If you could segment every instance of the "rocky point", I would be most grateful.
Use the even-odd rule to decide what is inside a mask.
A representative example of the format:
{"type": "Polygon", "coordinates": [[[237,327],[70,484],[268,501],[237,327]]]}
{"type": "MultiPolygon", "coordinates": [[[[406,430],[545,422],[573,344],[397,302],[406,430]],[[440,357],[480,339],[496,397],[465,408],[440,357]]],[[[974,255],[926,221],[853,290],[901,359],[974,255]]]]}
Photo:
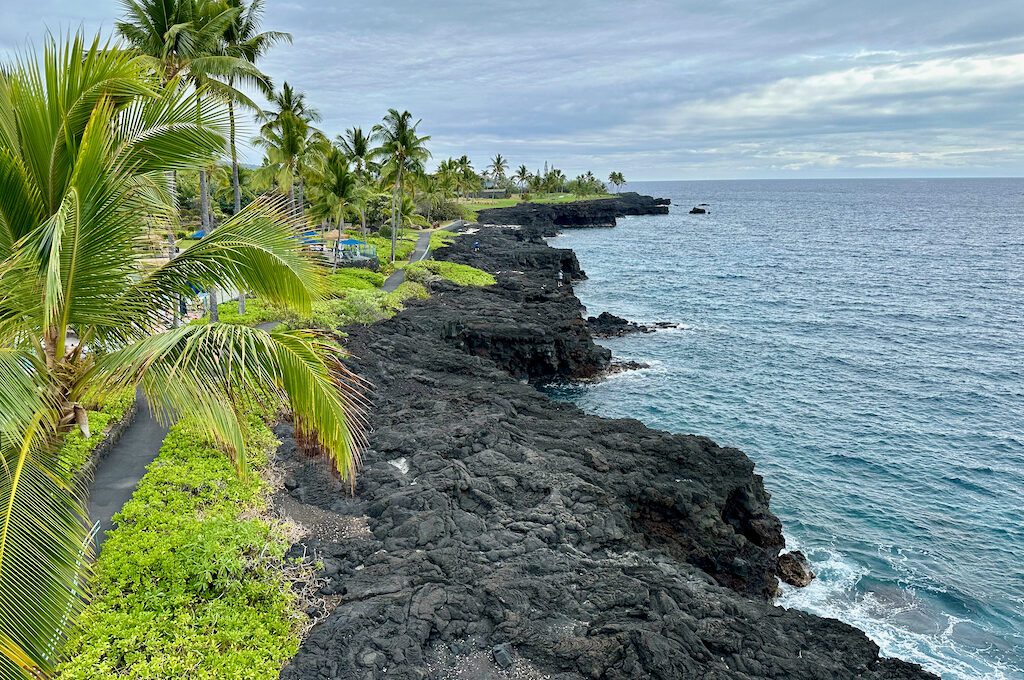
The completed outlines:
{"type": "MultiPolygon", "coordinates": [[[[551,400],[532,383],[593,377],[608,369],[611,353],[595,344],[571,286],[557,286],[557,272],[582,276],[573,252],[549,247],[543,239],[555,226],[589,212],[581,207],[545,206],[546,216],[519,227],[487,226],[435,254],[436,258],[471,264],[496,274],[498,284],[485,288],[460,288],[437,282],[430,300],[415,302],[391,320],[372,326],[346,329],[351,367],[373,383],[372,431],[354,494],[322,462],[302,455],[287,424],[280,426],[278,462],[288,475],[276,505],[312,532],[291,554],[322,559],[322,593],[336,607],[310,634],[282,678],[550,678],[560,680],[662,678],[932,678],[915,665],[879,656],[879,648],[860,631],[842,623],[773,605],[784,538],[760,476],[747,455],[702,437],[675,435],[651,429],[635,420],[608,420],[551,400]]],[[[503,224],[535,208],[512,213],[483,212],[480,221],[503,224]]],[[[601,206],[600,221],[639,205],[601,206]]]]}

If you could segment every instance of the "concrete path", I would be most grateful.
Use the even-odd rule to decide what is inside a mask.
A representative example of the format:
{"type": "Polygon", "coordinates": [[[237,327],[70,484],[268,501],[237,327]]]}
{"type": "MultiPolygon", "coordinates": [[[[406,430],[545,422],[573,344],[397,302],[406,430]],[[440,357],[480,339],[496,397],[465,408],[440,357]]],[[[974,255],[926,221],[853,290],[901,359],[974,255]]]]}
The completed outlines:
{"type": "MultiPolygon", "coordinates": [[[[430,231],[419,235],[416,245],[409,258],[409,262],[417,262],[426,258],[429,253],[430,231]]],[[[399,285],[405,281],[406,275],[404,269],[398,269],[388,277],[382,287],[385,292],[393,292],[399,285]]]]}
{"type": "Polygon", "coordinates": [[[139,481],[146,472],[146,468],[156,457],[168,431],[151,414],[145,398],[140,395],[137,402],[137,414],[117,442],[98,463],[90,489],[87,507],[91,522],[99,522],[100,527],[95,539],[95,549],[98,554],[107,532],[113,528],[112,518],[131,497],[139,481]]]}

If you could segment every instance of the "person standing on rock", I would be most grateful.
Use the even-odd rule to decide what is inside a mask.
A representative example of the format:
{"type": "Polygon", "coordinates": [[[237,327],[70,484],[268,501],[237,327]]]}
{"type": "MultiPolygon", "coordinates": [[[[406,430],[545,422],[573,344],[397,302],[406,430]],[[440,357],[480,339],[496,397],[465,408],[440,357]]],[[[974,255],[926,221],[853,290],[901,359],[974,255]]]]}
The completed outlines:
{"type": "Polygon", "coordinates": [[[564,278],[564,274],[562,270],[559,270],[557,276],[557,283],[558,287],[562,287],[563,286],[564,278]]]}

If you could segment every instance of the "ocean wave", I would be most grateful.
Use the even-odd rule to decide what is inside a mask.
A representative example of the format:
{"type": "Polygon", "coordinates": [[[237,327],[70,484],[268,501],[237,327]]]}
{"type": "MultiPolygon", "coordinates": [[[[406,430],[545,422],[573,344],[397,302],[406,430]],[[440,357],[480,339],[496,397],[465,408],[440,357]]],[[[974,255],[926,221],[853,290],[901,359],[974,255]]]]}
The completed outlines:
{"type": "MultiPolygon", "coordinates": [[[[975,649],[962,644],[958,626],[974,625],[970,619],[953,615],[930,606],[919,594],[917,588],[896,584],[866,583],[871,570],[849,559],[835,546],[821,550],[809,551],[817,577],[808,587],[800,589],[781,584],[782,595],[777,601],[778,605],[840,620],[864,631],[881,648],[882,654],[916,662],[944,678],[961,680],[1008,680],[1021,677],[1024,668],[1011,660],[995,661],[975,649]]],[[[787,542],[791,549],[800,549],[799,543],[787,535],[787,542]]]]}

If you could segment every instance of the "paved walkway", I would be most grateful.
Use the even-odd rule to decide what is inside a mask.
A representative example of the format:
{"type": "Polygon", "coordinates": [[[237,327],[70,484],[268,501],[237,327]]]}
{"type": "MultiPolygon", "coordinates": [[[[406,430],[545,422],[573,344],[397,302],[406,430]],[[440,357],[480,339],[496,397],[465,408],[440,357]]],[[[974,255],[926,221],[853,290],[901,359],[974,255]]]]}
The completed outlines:
{"type": "MultiPolygon", "coordinates": [[[[429,253],[430,232],[426,232],[419,235],[416,245],[409,258],[409,262],[417,262],[426,258],[429,253]]],[[[393,292],[399,285],[405,281],[406,276],[404,268],[397,270],[387,278],[381,289],[387,292],[393,292]]]]}
{"type": "Polygon", "coordinates": [[[151,414],[145,398],[140,395],[137,401],[137,413],[132,423],[127,427],[118,441],[98,463],[90,488],[87,506],[90,520],[101,524],[95,539],[95,548],[98,553],[108,531],[113,528],[112,518],[131,497],[139,481],[146,472],[146,468],[156,457],[167,433],[167,428],[161,425],[151,414]]]}

